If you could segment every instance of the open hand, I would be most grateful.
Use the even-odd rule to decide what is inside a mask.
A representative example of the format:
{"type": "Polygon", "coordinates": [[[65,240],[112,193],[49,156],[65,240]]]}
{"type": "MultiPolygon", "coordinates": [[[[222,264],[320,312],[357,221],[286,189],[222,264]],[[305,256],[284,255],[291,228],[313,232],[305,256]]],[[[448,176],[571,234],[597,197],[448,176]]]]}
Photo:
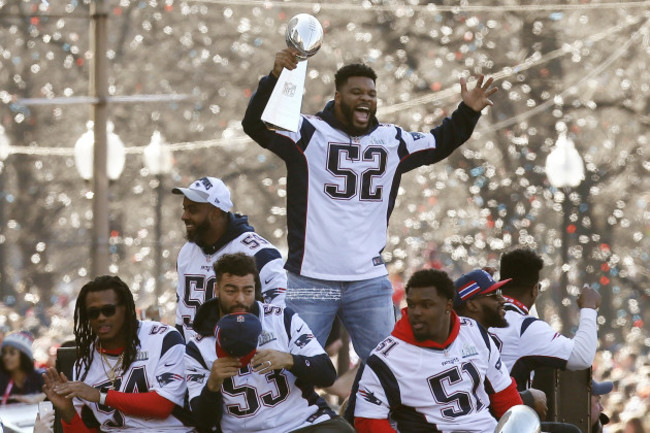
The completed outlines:
{"type": "Polygon", "coordinates": [[[54,407],[60,411],[62,417],[66,422],[70,422],[74,416],[75,410],[71,399],[59,394],[55,390],[56,387],[68,382],[67,377],[62,373],[57,372],[56,368],[48,368],[42,375],[44,380],[43,391],[47,397],[52,403],[54,407]]]}
{"type": "Polygon", "coordinates": [[[460,77],[461,96],[465,104],[475,111],[479,112],[488,105],[492,106],[493,102],[488,98],[498,91],[497,87],[491,87],[494,80],[491,76],[486,81],[484,75],[480,74],[478,77],[476,85],[473,89],[468,90],[466,81],[464,77],[460,77]]]}

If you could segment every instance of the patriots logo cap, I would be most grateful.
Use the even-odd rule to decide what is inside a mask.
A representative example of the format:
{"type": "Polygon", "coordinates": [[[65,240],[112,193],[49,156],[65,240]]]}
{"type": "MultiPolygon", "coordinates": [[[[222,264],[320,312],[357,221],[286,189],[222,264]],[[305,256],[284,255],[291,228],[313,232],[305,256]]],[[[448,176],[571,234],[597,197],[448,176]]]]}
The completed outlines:
{"type": "Polygon", "coordinates": [[[193,202],[202,203],[208,203],[226,212],[228,212],[233,206],[229,190],[222,180],[214,177],[203,177],[191,183],[187,188],[176,187],[171,190],[173,194],[183,195],[193,202]]]}
{"type": "Polygon", "coordinates": [[[216,338],[216,348],[218,357],[227,357],[239,358],[242,366],[246,366],[255,353],[258,345],[259,337],[262,332],[262,326],[260,321],[257,316],[251,313],[233,313],[224,316],[219,320],[215,328],[214,335],[216,338]]]}
{"type": "Polygon", "coordinates": [[[487,294],[496,290],[511,280],[512,279],[507,279],[496,282],[489,273],[481,269],[477,269],[463,275],[454,282],[456,293],[454,301],[454,307],[458,307],[468,300],[475,298],[481,295],[487,294]]]}

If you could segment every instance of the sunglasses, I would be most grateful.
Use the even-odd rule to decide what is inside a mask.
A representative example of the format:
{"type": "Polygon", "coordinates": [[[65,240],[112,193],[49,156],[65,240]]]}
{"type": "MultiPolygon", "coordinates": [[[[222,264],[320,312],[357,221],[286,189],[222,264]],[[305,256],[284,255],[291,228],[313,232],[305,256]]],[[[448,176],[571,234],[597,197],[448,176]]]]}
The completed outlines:
{"type": "Polygon", "coordinates": [[[495,290],[495,291],[485,295],[482,296],[484,297],[488,297],[501,298],[502,296],[502,290],[500,289],[495,290]]]}
{"type": "Polygon", "coordinates": [[[94,320],[98,318],[101,313],[105,317],[110,317],[114,315],[116,311],[118,305],[108,304],[100,307],[93,307],[86,309],[86,313],[89,319],[94,320]]]}

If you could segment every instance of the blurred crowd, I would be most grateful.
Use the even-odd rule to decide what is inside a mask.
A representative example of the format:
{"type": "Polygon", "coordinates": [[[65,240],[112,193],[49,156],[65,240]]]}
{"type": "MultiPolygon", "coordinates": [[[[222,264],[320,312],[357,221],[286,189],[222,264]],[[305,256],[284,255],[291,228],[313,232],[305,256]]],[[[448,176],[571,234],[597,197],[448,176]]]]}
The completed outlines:
{"type": "Polygon", "coordinates": [[[637,433],[650,431],[650,354],[647,347],[644,343],[649,338],[645,329],[641,331],[628,334],[626,341],[617,343],[611,347],[601,347],[597,353],[593,366],[594,376],[597,380],[613,381],[614,387],[613,392],[602,396],[603,412],[609,416],[610,422],[604,431],[608,433],[637,433]]]}

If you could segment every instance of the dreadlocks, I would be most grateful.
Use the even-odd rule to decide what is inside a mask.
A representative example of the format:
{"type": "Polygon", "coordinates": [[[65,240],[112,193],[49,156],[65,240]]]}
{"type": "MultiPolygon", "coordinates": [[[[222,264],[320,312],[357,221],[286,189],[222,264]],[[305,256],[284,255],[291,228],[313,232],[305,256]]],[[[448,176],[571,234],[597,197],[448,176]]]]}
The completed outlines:
{"type": "Polygon", "coordinates": [[[121,331],[124,335],[126,343],[122,365],[122,371],[126,370],[135,359],[140,341],[137,334],[138,324],[133,296],[126,283],[116,276],[104,275],[96,278],[83,286],[77,299],[74,314],[74,330],[78,362],[76,368],[76,375],[78,379],[82,370],[84,375],[79,380],[84,380],[94,357],[94,352],[91,348],[96,341],[96,337],[93,333],[86,313],[86,300],[88,293],[114,289],[119,301],[119,305],[125,306],[125,319],[121,331]]]}

